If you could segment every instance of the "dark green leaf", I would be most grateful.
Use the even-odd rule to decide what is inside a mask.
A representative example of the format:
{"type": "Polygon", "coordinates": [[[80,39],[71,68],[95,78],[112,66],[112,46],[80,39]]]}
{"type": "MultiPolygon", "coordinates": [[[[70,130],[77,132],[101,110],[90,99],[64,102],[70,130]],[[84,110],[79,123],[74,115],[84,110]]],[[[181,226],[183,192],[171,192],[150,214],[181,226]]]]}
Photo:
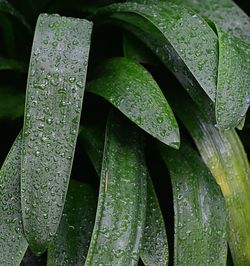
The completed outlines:
{"type": "Polygon", "coordinates": [[[179,151],[170,150],[165,146],[160,146],[160,151],[162,156],[170,171],[173,193],[175,217],[175,230],[174,257],[175,265],[212,265],[217,266],[226,264],[227,254],[226,229],[226,215],[223,197],[218,185],[214,181],[212,176],[201,159],[194,150],[193,150],[183,142],[179,151]]]}
{"type": "Polygon", "coordinates": [[[0,233],[0,265],[8,265],[17,266],[19,265],[28,246],[28,244],[25,238],[23,233],[22,220],[21,205],[20,186],[21,164],[21,149],[22,145],[21,134],[19,134],[1,168],[0,173],[0,233]]]}
{"type": "Polygon", "coordinates": [[[25,96],[22,94],[17,92],[11,88],[6,88],[2,87],[1,89],[0,87],[0,119],[14,119],[19,118],[23,116],[24,108],[25,96]]]}
{"type": "Polygon", "coordinates": [[[97,196],[96,192],[88,185],[72,180],[71,179],[64,209],[60,224],[56,234],[48,249],[48,257],[47,266],[67,266],[84,265],[88,250],[94,224],[97,196]]]}
{"type": "Polygon", "coordinates": [[[95,77],[97,78],[87,84],[87,90],[103,97],[109,101],[136,124],[147,132],[161,141],[173,147],[178,148],[179,142],[179,133],[178,126],[171,109],[168,103],[157,84],[150,74],[142,66],[131,60],[124,58],[114,58],[107,60],[97,67],[95,77]]]}
{"type": "Polygon", "coordinates": [[[146,214],[146,195],[147,173],[144,159],[142,137],[135,126],[119,118],[117,114],[111,113],[108,119],[106,133],[100,185],[98,204],[95,225],[86,262],[85,265],[136,265],[138,261],[142,235],[144,229],[146,214]]]}
{"type": "Polygon", "coordinates": [[[194,77],[210,98],[214,101],[216,94],[217,67],[218,63],[217,36],[206,22],[198,15],[193,11],[181,6],[170,3],[165,4],[164,6],[149,4],[148,5],[133,3],[125,3],[123,4],[115,4],[99,10],[96,15],[102,15],[109,16],[114,19],[121,22],[127,22],[122,24],[125,28],[131,31],[149,47],[176,76],[186,89],[192,94],[194,94],[194,77]]]}
{"type": "Polygon", "coordinates": [[[32,51],[28,79],[23,136],[22,171],[22,208],[25,234],[33,252],[38,255],[45,251],[49,241],[56,232],[62,212],[70,175],[79,125],[89,52],[92,23],[85,20],[42,14],[38,18],[32,51]]]}
{"type": "Polygon", "coordinates": [[[250,45],[244,43],[235,37],[231,36],[218,27],[217,30],[219,37],[219,56],[218,79],[217,87],[216,110],[216,118],[219,128],[227,129],[236,127],[244,118],[250,104],[250,45]]]}
{"type": "Polygon", "coordinates": [[[175,106],[175,110],[191,134],[204,161],[220,186],[222,192],[226,203],[228,230],[228,240],[233,259],[235,265],[250,265],[250,180],[250,169],[246,154],[239,138],[234,130],[230,130],[225,132],[218,130],[211,119],[214,111],[208,112],[206,116],[197,109],[195,105],[187,95],[177,95],[177,90],[175,90],[175,96],[172,102],[175,106]]]}
{"type": "MultiPolygon", "coordinates": [[[[145,228],[143,234],[142,244],[140,252],[140,256],[142,259],[145,265],[167,265],[168,261],[168,244],[164,220],[161,211],[157,197],[154,188],[153,184],[149,175],[148,174],[147,185],[147,202],[146,219],[145,228]]],[[[92,162],[98,175],[100,174],[101,170],[101,164],[103,153],[104,134],[102,134],[103,130],[100,126],[89,126],[85,125],[85,126],[81,128],[80,138],[84,145],[85,150],[92,162]]]]}

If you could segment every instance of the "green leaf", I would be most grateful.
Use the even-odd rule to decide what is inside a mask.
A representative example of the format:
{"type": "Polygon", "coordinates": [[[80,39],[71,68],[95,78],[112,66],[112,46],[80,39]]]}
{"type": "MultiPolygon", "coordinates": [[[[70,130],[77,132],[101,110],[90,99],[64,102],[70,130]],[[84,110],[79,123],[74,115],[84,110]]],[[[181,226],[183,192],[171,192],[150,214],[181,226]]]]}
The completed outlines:
{"type": "Polygon", "coordinates": [[[19,62],[15,60],[11,59],[7,59],[7,58],[0,57],[0,70],[11,70],[24,73],[27,71],[27,67],[23,62],[19,62]]]}
{"type": "Polygon", "coordinates": [[[65,206],[60,224],[56,234],[48,249],[48,257],[47,266],[53,266],[58,265],[62,266],[77,265],[84,265],[94,225],[95,214],[97,199],[97,194],[89,185],[81,183],[71,179],[65,205],[65,206]]]}
{"type": "Polygon", "coordinates": [[[21,182],[22,190],[22,210],[25,234],[33,252],[38,255],[45,251],[49,241],[56,232],[63,209],[66,194],[71,171],[81,112],[89,52],[92,23],[85,20],[43,14],[38,17],[31,56],[27,87],[23,135],[22,170],[21,182]]]}
{"type": "Polygon", "coordinates": [[[98,204],[95,225],[85,265],[136,265],[138,261],[142,235],[144,229],[146,214],[146,197],[147,173],[144,159],[142,137],[139,131],[135,126],[120,118],[117,114],[111,113],[108,119],[106,133],[100,185],[98,204]]]}
{"type": "Polygon", "coordinates": [[[153,182],[148,174],[147,185],[147,201],[146,220],[144,232],[143,234],[142,245],[140,252],[140,256],[145,266],[158,265],[168,265],[168,260],[169,256],[168,249],[168,244],[166,230],[164,221],[158,199],[154,189],[153,182]]]}
{"type": "Polygon", "coordinates": [[[147,132],[161,141],[173,147],[178,148],[179,142],[179,133],[178,126],[171,109],[168,103],[157,84],[150,74],[142,66],[131,60],[124,58],[113,58],[105,61],[96,68],[95,79],[87,84],[87,90],[103,97],[109,101],[136,124],[147,132]]]}
{"type": "Polygon", "coordinates": [[[181,83],[190,93],[195,95],[194,83],[198,83],[212,100],[215,102],[218,58],[217,43],[218,40],[216,35],[207,23],[198,15],[193,11],[182,6],[179,6],[172,3],[167,3],[163,6],[150,4],[147,5],[134,3],[125,3],[121,4],[114,4],[102,9],[97,12],[97,16],[108,16],[115,21],[120,22],[124,28],[132,32],[148,46],[175,75],[181,83]]]}
{"type": "Polygon", "coordinates": [[[235,266],[250,265],[250,181],[250,169],[248,160],[242,144],[235,131],[231,130],[224,132],[219,130],[214,125],[214,121],[210,118],[214,116],[213,111],[208,112],[205,116],[186,95],[177,95],[177,88],[176,88],[172,103],[175,104],[175,109],[178,115],[189,131],[192,136],[203,159],[218,183],[225,199],[227,213],[228,235],[228,240],[235,266]]]}
{"type": "MultiPolygon", "coordinates": [[[[168,265],[168,244],[164,220],[161,211],[155,190],[150,176],[148,174],[147,185],[147,204],[146,217],[145,228],[143,234],[142,244],[140,252],[140,256],[145,266],[146,265],[168,265]]],[[[101,164],[103,153],[104,134],[102,134],[104,130],[98,125],[93,126],[85,125],[81,128],[80,139],[83,143],[86,152],[90,158],[93,164],[98,175],[100,175],[101,169],[101,164]]]]}
{"type": "Polygon", "coordinates": [[[217,30],[219,38],[219,56],[218,79],[217,88],[216,111],[216,118],[219,128],[227,129],[236,127],[244,118],[250,104],[250,45],[244,43],[235,37],[231,36],[217,26],[217,30]]]}
{"type": "Polygon", "coordinates": [[[0,239],[0,265],[8,265],[17,266],[19,265],[28,246],[28,244],[24,236],[22,225],[21,204],[20,190],[21,160],[21,150],[22,146],[21,137],[20,133],[13,145],[2,166],[0,172],[0,230],[1,234],[0,239]]]}
{"type": "Polygon", "coordinates": [[[17,10],[6,0],[0,0],[0,12],[2,12],[10,15],[14,17],[22,23],[30,32],[32,31],[30,26],[27,22],[23,15],[17,10]]]}
{"type": "Polygon", "coordinates": [[[173,196],[175,216],[174,261],[176,265],[212,265],[217,266],[226,264],[227,254],[226,229],[226,215],[223,197],[219,188],[209,171],[204,164],[198,154],[183,142],[182,143],[180,150],[176,151],[169,149],[165,146],[160,146],[160,152],[164,161],[167,165],[170,171],[173,192],[173,196]]]}
{"type": "Polygon", "coordinates": [[[23,116],[24,108],[25,96],[21,93],[19,93],[12,89],[12,88],[11,88],[4,87],[0,88],[0,119],[15,119],[19,118],[23,116]]]}

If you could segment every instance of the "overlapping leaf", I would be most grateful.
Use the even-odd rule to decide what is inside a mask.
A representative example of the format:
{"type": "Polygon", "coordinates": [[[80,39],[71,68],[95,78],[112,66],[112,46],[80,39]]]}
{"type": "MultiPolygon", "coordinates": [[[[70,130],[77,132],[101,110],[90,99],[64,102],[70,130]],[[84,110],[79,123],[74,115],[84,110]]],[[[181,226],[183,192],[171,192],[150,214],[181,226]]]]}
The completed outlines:
{"type": "Polygon", "coordinates": [[[129,30],[149,46],[152,50],[162,61],[176,76],[186,89],[190,92],[192,96],[195,96],[194,82],[198,82],[210,98],[214,101],[216,94],[216,84],[218,57],[217,44],[217,36],[206,22],[198,15],[193,11],[181,6],[176,5],[172,3],[166,3],[164,6],[151,4],[149,5],[133,3],[126,3],[122,4],[114,4],[99,10],[96,16],[108,16],[121,23],[123,27],[129,30]]]}
{"type": "Polygon", "coordinates": [[[70,175],[79,125],[88,59],[92,23],[85,20],[42,14],[38,18],[31,56],[26,95],[26,102],[23,135],[22,170],[22,208],[25,234],[33,252],[40,254],[45,251],[49,240],[56,232],[62,212],[70,175]]]}
{"type": "Polygon", "coordinates": [[[109,101],[130,119],[140,127],[153,136],[165,143],[178,149],[179,141],[179,133],[178,126],[172,111],[157,84],[150,74],[140,65],[133,61],[125,58],[113,58],[104,62],[97,67],[95,77],[97,78],[87,84],[87,90],[103,97],[109,101]]]}
{"type": "Polygon", "coordinates": [[[211,174],[195,151],[182,142],[182,145],[179,151],[171,150],[166,147],[160,146],[160,151],[163,159],[167,165],[170,171],[173,193],[174,201],[175,221],[174,265],[212,265],[217,266],[226,264],[227,254],[226,229],[226,218],[224,202],[219,186],[215,182],[211,174]]]}
{"type": "MultiPolygon", "coordinates": [[[[145,265],[167,265],[168,261],[168,244],[165,226],[163,218],[157,197],[154,188],[152,181],[148,174],[147,185],[147,200],[146,217],[145,228],[143,234],[142,244],[140,252],[140,256],[145,265]]],[[[98,126],[93,126],[85,125],[81,129],[80,138],[84,145],[85,150],[90,158],[94,166],[97,173],[100,174],[101,168],[101,163],[103,154],[104,140],[103,129],[98,126]]]]}
{"type": "Polygon", "coordinates": [[[95,225],[85,265],[97,265],[101,264],[108,265],[136,265],[138,261],[142,235],[145,226],[146,210],[146,194],[147,174],[142,148],[142,137],[139,131],[132,125],[118,116],[117,114],[111,113],[108,120],[107,125],[101,175],[98,204],[95,225]]]}
{"type": "Polygon", "coordinates": [[[0,265],[6,265],[17,266],[19,265],[28,246],[28,244],[24,236],[22,224],[21,199],[20,177],[21,173],[21,153],[22,145],[21,134],[19,134],[1,168],[0,173],[0,233],[0,265]]]}
{"type": "Polygon", "coordinates": [[[212,173],[220,187],[226,203],[228,230],[228,241],[235,265],[248,265],[250,262],[250,226],[249,222],[250,218],[250,170],[248,161],[243,147],[235,131],[231,130],[224,132],[215,127],[212,119],[213,115],[213,110],[205,115],[196,108],[194,103],[189,99],[187,95],[177,95],[177,89],[172,103],[176,106],[175,110],[188,129],[196,144],[204,161],[212,173]]]}
{"type": "Polygon", "coordinates": [[[70,182],[64,209],[58,230],[53,240],[48,249],[48,259],[47,264],[48,266],[63,265],[67,266],[84,265],[86,258],[94,224],[96,206],[97,196],[96,192],[88,185],[72,180],[70,182]]]}

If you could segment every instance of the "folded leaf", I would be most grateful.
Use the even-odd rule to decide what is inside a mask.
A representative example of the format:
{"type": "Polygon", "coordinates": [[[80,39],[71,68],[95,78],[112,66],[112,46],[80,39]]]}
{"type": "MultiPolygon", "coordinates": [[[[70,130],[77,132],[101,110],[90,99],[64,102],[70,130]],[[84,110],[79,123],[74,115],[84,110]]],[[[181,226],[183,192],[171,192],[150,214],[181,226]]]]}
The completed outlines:
{"type": "Polygon", "coordinates": [[[136,124],[147,132],[161,141],[173,147],[178,148],[179,142],[179,133],[178,126],[171,109],[168,103],[157,84],[150,74],[142,66],[131,60],[124,58],[113,58],[105,61],[97,67],[94,80],[87,84],[87,90],[103,97],[112,103],[117,108],[136,124]]]}
{"type": "MultiPolygon", "coordinates": [[[[145,228],[143,233],[142,244],[140,252],[140,256],[145,266],[146,265],[168,265],[168,244],[164,220],[161,211],[157,197],[154,188],[152,181],[148,174],[147,185],[147,204],[146,217],[145,228]]],[[[104,135],[102,134],[103,130],[100,126],[94,126],[84,125],[81,129],[80,135],[80,139],[82,140],[86,152],[90,158],[96,170],[97,174],[100,174],[101,168],[101,164],[103,152],[104,135]]]]}
{"type": "Polygon", "coordinates": [[[101,9],[97,12],[97,16],[103,17],[101,16],[108,16],[115,21],[126,22],[121,25],[130,31],[145,43],[176,76],[183,85],[191,94],[195,94],[194,88],[194,83],[197,82],[214,102],[216,93],[217,67],[218,63],[217,36],[206,22],[198,15],[193,11],[182,6],[179,6],[172,3],[168,3],[163,6],[162,5],[129,3],[123,3],[121,4],[114,4],[101,9]]]}
{"type": "Polygon", "coordinates": [[[28,244],[24,236],[22,224],[21,201],[20,181],[21,169],[21,150],[22,146],[21,137],[20,133],[13,145],[2,166],[0,172],[0,233],[0,265],[6,265],[17,266],[20,264],[24,254],[28,246],[28,244]]]}
{"type": "Polygon", "coordinates": [[[48,249],[48,255],[47,266],[67,266],[84,265],[88,250],[94,224],[97,195],[95,191],[88,185],[71,179],[69,186],[65,206],[60,224],[56,234],[48,249]]]}
{"type": "Polygon", "coordinates": [[[100,184],[98,204],[95,224],[85,265],[137,265],[141,243],[142,234],[144,229],[146,214],[146,197],[147,175],[146,167],[144,162],[142,137],[136,127],[120,118],[117,114],[111,113],[108,119],[106,133],[100,184]]]}
{"type": "Polygon", "coordinates": [[[45,251],[49,241],[56,232],[63,209],[66,194],[72,165],[78,130],[87,69],[92,23],[85,20],[43,14],[38,17],[31,56],[27,87],[23,137],[22,168],[22,210],[25,234],[33,252],[38,255],[45,251]]]}
{"type": "Polygon", "coordinates": [[[160,146],[160,152],[164,161],[167,165],[170,171],[173,193],[175,217],[174,261],[175,265],[212,265],[217,266],[226,264],[227,254],[226,229],[226,215],[223,197],[219,188],[209,171],[204,164],[198,154],[183,142],[179,151],[170,150],[165,146],[160,146]]]}
{"type": "Polygon", "coordinates": [[[206,116],[196,108],[195,104],[189,99],[187,95],[177,95],[177,87],[172,102],[175,106],[176,112],[187,128],[192,136],[203,159],[218,183],[225,199],[227,213],[228,235],[228,240],[234,263],[234,265],[250,265],[250,175],[250,169],[248,160],[241,142],[234,130],[229,130],[225,132],[218,130],[211,119],[214,111],[208,112],[206,116]]]}

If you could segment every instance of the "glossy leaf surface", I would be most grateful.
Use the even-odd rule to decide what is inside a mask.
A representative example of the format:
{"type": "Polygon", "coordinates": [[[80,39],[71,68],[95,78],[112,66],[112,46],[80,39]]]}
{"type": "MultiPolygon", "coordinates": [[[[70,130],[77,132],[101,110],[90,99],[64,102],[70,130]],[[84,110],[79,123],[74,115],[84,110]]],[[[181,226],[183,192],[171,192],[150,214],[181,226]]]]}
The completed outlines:
{"type": "Polygon", "coordinates": [[[228,235],[228,240],[233,259],[235,265],[248,265],[250,262],[250,226],[249,222],[250,218],[250,169],[246,154],[239,138],[234,130],[230,130],[225,132],[219,130],[214,125],[212,117],[214,116],[213,111],[211,111],[205,115],[198,110],[193,102],[186,96],[178,96],[176,92],[176,97],[174,101],[177,113],[191,134],[203,159],[218,183],[225,199],[227,213],[228,235]]]}
{"type": "Polygon", "coordinates": [[[106,133],[100,184],[98,204],[94,229],[85,266],[102,264],[119,265],[136,265],[138,261],[142,235],[144,230],[146,214],[146,199],[147,173],[143,153],[142,137],[136,128],[115,113],[111,113],[108,119],[106,133]]]}
{"type": "MultiPolygon", "coordinates": [[[[142,244],[140,252],[140,256],[142,260],[145,265],[167,265],[168,261],[168,244],[164,220],[161,211],[155,190],[150,176],[148,174],[147,185],[147,204],[146,217],[145,228],[143,234],[142,244]]],[[[103,151],[104,136],[102,133],[103,129],[97,126],[89,126],[85,125],[81,128],[80,139],[82,140],[86,152],[90,158],[96,170],[97,174],[100,174],[103,151]]]]}
{"type": "Polygon", "coordinates": [[[219,187],[197,153],[183,142],[179,152],[160,146],[160,151],[163,159],[167,165],[170,171],[173,192],[173,196],[175,216],[174,261],[176,265],[212,265],[217,266],[226,264],[227,254],[226,229],[226,218],[224,200],[219,187]]]}
{"type": "Polygon", "coordinates": [[[20,133],[13,145],[2,166],[0,172],[0,233],[0,265],[4,265],[17,266],[19,265],[28,246],[28,244],[24,236],[22,224],[21,199],[20,183],[21,167],[21,152],[22,144],[21,135],[20,133]]]}
{"type": "Polygon", "coordinates": [[[188,91],[194,86],[193,77],[196,80],[211,99],[214,101],[216,93],[216,84],[218,57],[217,46],[217,36],[206,22],[198,15],[193,11],[181,6],[176,5],[172,3],[168,3],[164,6],[151,4],[123,3],[125,4],[114,4],[99,10],[96,15],[105,15],[119,21],[126,22],[121,25],[129,30],[149,46],[149,47],[176,76],[188,91]],[[191,73],[189,78],[186,74],[187,71],[191,73]]]}
{"type": "Polygon", "coordinates": [[[89,185],[81,183],[72,179],[70,182],[63,213],[58,230],[53,240],[48,249],[48,257],[47,266],[67,266],[84,265],[86,258],[94,224],[97,198],[97,194],[89,185]]]}
{"type": "Polygon", "coordinates": [[[72,165],[81,112],[89,52],[92,23],[85,20],[43,14],[38,17],[31,56],[27,87],[23,137],[22,168],[22,208],[25,233],[32,251],[38,255],[44,252],[50,239],[56,232],[62,213],[72,165]]]}
{"type": "Polygon", "coordinates": [[[97,67],[95,77],[97,78],[87,84],[87,90],[103,97],[109,101],[136,124],[150,134],[166,144],[178,148],[179,142],[179,133],[178,126],[171,109],[168,103],[157,84],[150,74],[142,66],[131,60],[124,58],[113,58],[106,61],[97,67]]]}

